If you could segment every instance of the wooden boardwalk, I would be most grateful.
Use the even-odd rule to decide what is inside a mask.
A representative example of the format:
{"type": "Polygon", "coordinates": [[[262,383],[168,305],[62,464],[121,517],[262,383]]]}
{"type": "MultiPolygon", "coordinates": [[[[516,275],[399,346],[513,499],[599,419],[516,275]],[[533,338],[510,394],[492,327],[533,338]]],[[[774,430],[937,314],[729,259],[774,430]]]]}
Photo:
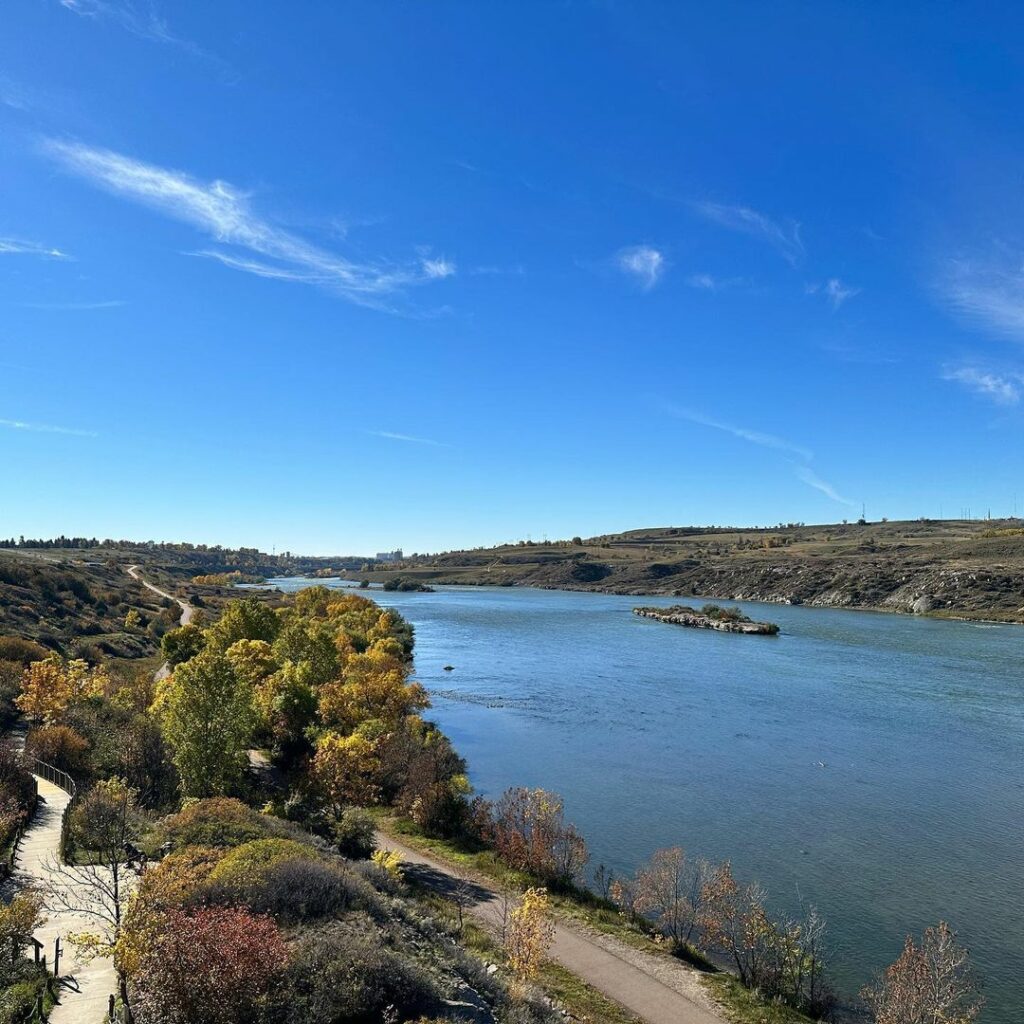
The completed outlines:
{"type": "MultiPolygon", "coordinates": [[[[47,921],[36,931],[35,936],[43,945],[48,964],[52,969],[55,939],[59,936],[63,947],[59,970],[64,980],[60,990],[60,1000],[49,1016],[50,1024],[102,1024],[108,1008],[109,995],[116,992],[117,980],[112,961],[103,957],[86,964],[78,958],[75,948],[66,938],[70,932],[95,930],[95,923],[77,914],[47,907],[47,921]]],[[[33,886],[44,891],[56,880],[67,890],[67,878],[55,878],[54,866],[59,862],[62,814],[71,797],[67,792],[39,776],[35,776],[38,785],[39,801],[37,810],[18,847],[12,883],[18,887],[33,886]]]]}

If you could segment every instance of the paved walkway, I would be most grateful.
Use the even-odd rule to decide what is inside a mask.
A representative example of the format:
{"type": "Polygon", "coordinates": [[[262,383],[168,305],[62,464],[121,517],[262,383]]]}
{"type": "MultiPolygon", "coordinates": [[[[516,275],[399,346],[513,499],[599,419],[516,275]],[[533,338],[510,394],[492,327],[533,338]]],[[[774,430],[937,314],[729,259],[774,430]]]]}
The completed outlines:
{"type": "MultiPolygon", "coordinates": [[[[649,1024],[724,1024],[726,1019],[705,992],[695,971],[676,961],[635,950],[611,937],[558,923],[549,956],[603,994],[649,1024]]],[[[406,846],[391,836],[382,833],[378,835],[378,845],[398,852],[415,878],[444,895],[460,882],[448,865],[406,846]]],[[[502,897],[485,882],[476,878],[470,887],[470,913],[493,931],[500,931],[503,917],[502,897]]]]}
{"type": "MultiPolygon", "coordinates": [[[[74,946],[66,939],[69,932],[95,930],[95,924],[77,914],[47,909],[47,922],[34,935],[43,945],[48,964],[52,970],[55,939],[60,935],[63,950],[59,969],[64,980],[59,1004],[54,1007],[49,1018],[51,1024],[101,1024],[107,1011],[109,995],[116,992],[117,980],[112,961],[99,958],[86,965],[79,960],[74,946]]],[[[68,793],[39,776],[35,776],[38,785],[39,801],[37,811],[18,848],[12,883],[18,887],[33,886],[43,889],[56,880],[53,868],[59,859],[62,813],[70,798],[68,793]]],[[[63,889],[68,887],[65,879],[59,879],[63,889]]]]}

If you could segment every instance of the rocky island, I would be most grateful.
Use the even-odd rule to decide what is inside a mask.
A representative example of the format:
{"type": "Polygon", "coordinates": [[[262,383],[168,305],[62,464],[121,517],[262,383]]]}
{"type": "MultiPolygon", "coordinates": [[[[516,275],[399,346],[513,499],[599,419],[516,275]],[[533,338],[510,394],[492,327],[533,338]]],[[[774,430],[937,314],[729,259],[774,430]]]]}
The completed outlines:
{"type": "Polygon", "coordinates": [[[772,623],[754,621],[737,609],[727,608],[712,604],[706,604],[700,610],[684,605],[677,605],[665,608],[653,607],[635,607],[633,613],[640,616],[694,628],[701,628],[738,633],[762,635],[776,635],[779,631],[779,625],[772,623]]]}

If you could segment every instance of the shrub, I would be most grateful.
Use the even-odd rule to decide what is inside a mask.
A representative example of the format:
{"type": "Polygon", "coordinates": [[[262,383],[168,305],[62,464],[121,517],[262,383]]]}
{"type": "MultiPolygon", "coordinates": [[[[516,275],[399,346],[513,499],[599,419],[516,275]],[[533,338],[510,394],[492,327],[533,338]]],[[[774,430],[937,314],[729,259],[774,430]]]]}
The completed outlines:
{"type": "Polygon", "coordinates": [[[89,765],[88,753],[90,745],[87,739],[71,727],[63,725],[34,728],[27,734],[25,746],[26,754],[62,770],[79,779],[88,773],[89,765]]]}
{"type": "Polygon", "coordinates": [[[339,863],[296,858],[274,861],[263,869],[256,883],[227,891],[212,883],[208,890],[212,899],[242,899],[251,912],[271,915],[281,922],[294,925],[304,921],[335,916],[354,909],[362,909],[379,919],[384,913],[380,897],[369,883],[347,870],[339,863]]]}
{"type": "Polygon", "coordinates": [[[232,849],[215,867],[209,878],[211,884],[240,889],[244,889],[262,884],[268,869],[274,864],[289,860],[316,860],[320,855],[310,847],[291,839],[275,838],[265,838],[249,842],[232,849]]]}
{"type": "Polygon", "coordinates": [[[167,841],[172,843],[176,848],[193,845],[220,847],[235,847],[267,836],[269,829],[265,819],[239,800],[231,798],[215,797],[197,801],[186,806],[177,814],[165,820],[162,829],[167,841]]]}
{"type": "Polygon", "coordinates": [[[276,988],[287,966],[287,948],[274,921],[234,908],[207,908],[190,913],[177,910],[169,911],[133,975],[135,991],[133,1006],[138,1024],[246,1024],[259,1019],[268,994],[276,988]]]}
{"type": "Polygon", "coordinates": [[[26,667],[33,662],[45,659],[51,652],[37,643],[20,637],[6,637],[0,637],[0,661],[10,661],[17,662],[26,667]]]}
{"type": "Polygon", "coordinates": [[[390,1005],[400,1020],[432,1011],[440,1002],[440,994],[433,980],[415,963],[357,933],[346,922],[334,922],[299,942],[283,995],[289,1005],[288,1024],[304,1024],[308,1021],[330,1021],[334,1024],[379,1024],[390,1005]]]}
{"type": "Polygon", "coordinates": [[[364,811],[356,808],[346,808],[333,826],[333,835],[337,848],[342,855],[351,859],[370,859],[376,847],[374,819],[364,811]]]}

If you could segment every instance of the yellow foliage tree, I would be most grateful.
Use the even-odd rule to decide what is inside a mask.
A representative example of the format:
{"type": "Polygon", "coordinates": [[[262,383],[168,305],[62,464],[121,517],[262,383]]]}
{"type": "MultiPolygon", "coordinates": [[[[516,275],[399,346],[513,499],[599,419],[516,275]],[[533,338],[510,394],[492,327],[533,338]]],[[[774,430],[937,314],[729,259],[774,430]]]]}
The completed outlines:
{"type": "Polygon", "coordinates": [[[225,653],[238,678],[246,682],[251,687],[255,688],[279,667],[270,644],[263,640],[241,639],[232,644],[225,653]]]}
{"type": "Polygon", "coordinates": [[[510,966],[520,980],[529,981],[536,977],[554,936],[554,925],[551,914],[550,899],[546,889],[531,887],[525,891],[515,907],[509,912],[505,935],[506,952],[510,966]]]}
{"type": "Polygon", "coordinates": [[[59,721],[70,706],[90,698],[102,695],[109,686],[109,679],[101,668],[91,668],[83,659],[66,662],[57,655],[53,655],[41,661],[34,662],[26,668],[21,682],[22,692],[16,701],[18,708],[31,718],[49,724],[59,721]]]}
{"type": "Polygon", "coordinates": [[[379,797],[378,779],[381,767],[377,751],[377,742],[357,733],[349,736],[343,736],[336,732],[328,732],[320,737],[312,764],[312,776],[324,796],[338,815],[348,804],[369,805],[379,797]]]}

